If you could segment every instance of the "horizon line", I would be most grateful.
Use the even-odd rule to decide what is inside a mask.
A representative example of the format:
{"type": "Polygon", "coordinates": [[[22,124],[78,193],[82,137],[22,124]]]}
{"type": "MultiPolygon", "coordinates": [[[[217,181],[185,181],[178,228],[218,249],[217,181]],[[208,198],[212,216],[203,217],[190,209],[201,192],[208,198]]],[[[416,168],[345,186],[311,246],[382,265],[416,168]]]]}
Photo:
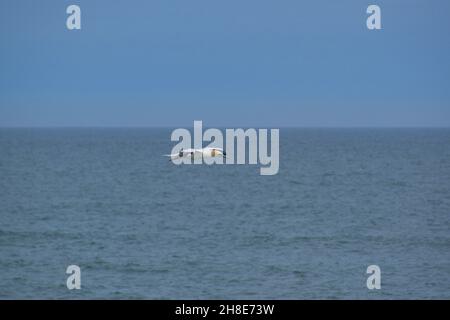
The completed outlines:
{"type": "MultiPolygon", "coordinates": [[[[335,125],[300,125],[296,126],[288,125],[277,126],[267,125],[260,125],[256,126],[248,125],[243,126],[241,125],[231,127],[231,126],[222,125],[218,126],[209,125],[202,127],[206,129],[211,128],[235,129],[242,128],[249,128],[288,129],[450,129],[450,125],[441,125],[437,126],[429,125],[347,125],[343,126],[335,125]]],[[[37,125],[25,126],[20,125],[16,126],[0,126],[0,129],[161,129],[184,128],[190,126],[176,125],[144,125],[140,126],[136,125],[51,125],[45,126],[37,125]]]]}

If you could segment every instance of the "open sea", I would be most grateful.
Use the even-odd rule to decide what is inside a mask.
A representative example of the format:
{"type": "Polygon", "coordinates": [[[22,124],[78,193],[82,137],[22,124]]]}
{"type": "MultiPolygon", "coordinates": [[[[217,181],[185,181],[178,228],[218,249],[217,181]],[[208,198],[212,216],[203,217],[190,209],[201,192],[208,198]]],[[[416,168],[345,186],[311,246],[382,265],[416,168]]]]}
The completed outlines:
{"type": "Polygon", "coordinates": [[[450,129],[280,129],[280,170],[276,176],[259,175],[260,165],[174,165],[161,155],[170,152],[175,143],[170,141],[171,129],[91,128],[45,129],[0,129],[0,299],[308,299],[377,299],[450,298],[450,129]],[[81,268],[81,290],[68,290],[66,268],[73,263],[81,268]],[[366,268],[374,264],[381,268],[381,290],[368,290],[366,268]]]}

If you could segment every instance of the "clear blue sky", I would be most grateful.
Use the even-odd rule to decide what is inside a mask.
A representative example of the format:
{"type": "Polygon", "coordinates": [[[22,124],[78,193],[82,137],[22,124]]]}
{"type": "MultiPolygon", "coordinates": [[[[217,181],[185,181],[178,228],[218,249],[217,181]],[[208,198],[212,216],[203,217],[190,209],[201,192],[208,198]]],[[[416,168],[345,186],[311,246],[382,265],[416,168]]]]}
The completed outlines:
{"type": "Polygon", "coordinates": [[[450,1],[446,0],[326,0],[144,0],[140,1],[110,0],[41,0],[0,0],[0,126],[192,126],[194,120],[203,120],[205,126],[450,126],[450,1]],[[369,31],[366,27],[366,9],[369,4],[378,4],[382,11],[382,31],[369,31]],[[66,7],[71,4],[80,5],[82,12],[82,31],[66,30],[66,7]]]}

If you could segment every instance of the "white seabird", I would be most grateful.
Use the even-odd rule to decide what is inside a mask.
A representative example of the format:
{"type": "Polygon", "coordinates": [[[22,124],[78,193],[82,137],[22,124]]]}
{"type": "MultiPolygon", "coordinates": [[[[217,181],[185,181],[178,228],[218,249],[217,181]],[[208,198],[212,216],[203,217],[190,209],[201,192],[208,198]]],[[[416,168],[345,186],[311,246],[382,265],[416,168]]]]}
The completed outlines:
{"type": "Polygon", "coordinates": [[[193,149],[182,149],[178,152],[180,153],[164,155],[171,158],[170,160],[173,160],[183,158],[197,159],[202,158],[206,158],[221,157],[226,158],[226,152],[221,148],[215,148],[207,147],[209,148],[193,149]]]}

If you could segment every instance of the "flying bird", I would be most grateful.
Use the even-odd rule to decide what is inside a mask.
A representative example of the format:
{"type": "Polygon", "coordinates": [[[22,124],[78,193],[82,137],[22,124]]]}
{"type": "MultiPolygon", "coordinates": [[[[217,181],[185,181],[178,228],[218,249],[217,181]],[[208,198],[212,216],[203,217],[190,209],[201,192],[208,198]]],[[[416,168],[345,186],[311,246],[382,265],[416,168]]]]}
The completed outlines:
{"type": "Polygon", "coordinates": [[[171,157],[169,161],[182,158],[196,159],[205,158],[221,157],[226,158],[226,152],[222,150],[224,149],[219,148],[215,148],[207,147],[209,148],[193,149],[184,149],[182,148],[178,153],[165,155],[163,156],[171,157]]]}

